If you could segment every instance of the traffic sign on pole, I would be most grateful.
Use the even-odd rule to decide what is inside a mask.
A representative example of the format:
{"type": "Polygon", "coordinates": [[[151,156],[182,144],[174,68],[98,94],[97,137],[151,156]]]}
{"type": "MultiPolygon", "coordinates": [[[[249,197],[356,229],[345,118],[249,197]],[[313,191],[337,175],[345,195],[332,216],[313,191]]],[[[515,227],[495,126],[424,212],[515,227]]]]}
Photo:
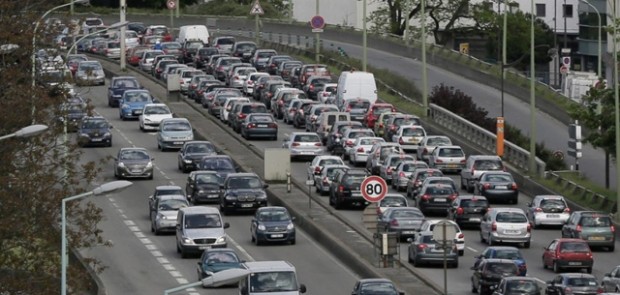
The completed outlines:
{"type": "Polygon", "coordinates": [[[312,29],[323,29],[325,26],[325,22],[323,17],[318,15],[317,15],[313,17],[312,18],[310,22],[312,29]]]}
{"type": "Polygon", "coordinates": [[[256,0],[254,3],[250,12],[251,15],[263,15],[264,13],[264,11],[260,4],[258,0],[256,0]]]}
{"type": "Polygon", "coordinates": [[[568,72],[568,67],[564,65],[563,64],[560,68],[560,73],[563,74],[567,74],[568,72]]]}
{"type": "Polygon", "coordinates": [[[388,191],[388,187],[386,181],[382,178],[378,176],[369,176],[364,179],[361,184],[360,188],[362,195],[366,201],[371,202],[379,202],[384,198],[388,191]]]}
{"type": "Polygon", "coordinates": [[[166,4],[167,4],[167,8],[170,9],[170,10],[175,9],[176,5],[176,1],[174,0],[168,0],[166,4]]]}

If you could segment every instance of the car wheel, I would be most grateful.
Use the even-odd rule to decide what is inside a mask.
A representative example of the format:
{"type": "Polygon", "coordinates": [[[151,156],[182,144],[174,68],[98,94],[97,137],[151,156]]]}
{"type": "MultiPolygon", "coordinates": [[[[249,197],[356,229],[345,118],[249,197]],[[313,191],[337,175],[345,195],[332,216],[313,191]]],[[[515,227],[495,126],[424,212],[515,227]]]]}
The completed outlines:
{"type": "Polygon", "coordinates": [[[480,236],[480,241],[481,243],[485,243],[485,240],[481,231],[480,230],[479,238],[480,236]]]}
{"type": "Polygon", "coordinates": [[[463,177],[461,177],[461,189],[466,189],[466,186],[463,181],[463,177]]]}
{"type": "Polygon", "coordinates": [[[459,256],[464,256],[464,250],[459,250],[458,253],[459,256]]]}
{"type": "Polygon", "coordinates": [[[342,209],[342,205],[338,198],[336,196],[334,204],[335,205],[335,209],[340,210],[338,209],[342,209]]]}
{"type": "Polygon", "coordinates": [[[154,176],[154,175],[153,171],[148,178],[148,180],[153,180],[154,176]]]}
{"type": "Polygon", "coordinates": [[[414,258],[413,262],[413,266],[415,267],[419,267],[421,266],[421,262],[416,258],[414,258]]]}
{"type": "Polygon", "coordinates": [[[608,251],[610,252],[614,252],[615,250],[615,245],[612,245],[608,247],[608,251]]]}
{"type": "Polygon", "coordinates": [[[458,261],[452,264],[453,269],[454,268],[458,268],[459,263],[458,262],[458,261]]]}
{"type": "Polygon", "coordinates": [[[256,246],[259,246],[263,244],[262,240],[261,242],[260,239],[257,237],[256,236],[255,242],[256,246]]]}
{"type": "Polygon", "coordinates": [[[590,268],[586,268],[586,272],[589,274],[593,273],[592,272],[592,267],[588,267],[590,268]]]}
{"type": "Polygon", "coordinates": [[[471,292],[474,293],[478,293],[478,291],[474,284],[473,283],[472,281],[471,288],[471,292]]]}
{"type": "Polygon", "coordinates": [[[219,208],[221,213],[224,215],[228,215],[228,211],[227,211],[226,207],[221,204],[220,204],[219,208]]]}
{"type": "Polygon", "coordinates": [[[558,273],[560,272],[560,268],[556,260],[555,262],[554,260],[553,265],[553,271],[554,273],[558,273]]]}
{"type": "Polygon", "coordinates": [[[179,246],[178,241],[177,239],[176,247],[177,253],[181,253],[181,248],[179,246]]]}
{"type": "Polygon", "coordinates": [[[188,254],[185,250],[181,248],[181,257],[184,258],[188,258],[189,255],[188,254]]]}
{"type": "Polygon", "coordinates": [[[290,246],[291,245],[295,245],[296,243],[296,239],[293,239],[289,241],[290,246]]]}
{"type": "Polygon", "coordinates": [[[531,242],[529,241],[524,243],[524,248],[529,249],[530,247],[531,242]]]}

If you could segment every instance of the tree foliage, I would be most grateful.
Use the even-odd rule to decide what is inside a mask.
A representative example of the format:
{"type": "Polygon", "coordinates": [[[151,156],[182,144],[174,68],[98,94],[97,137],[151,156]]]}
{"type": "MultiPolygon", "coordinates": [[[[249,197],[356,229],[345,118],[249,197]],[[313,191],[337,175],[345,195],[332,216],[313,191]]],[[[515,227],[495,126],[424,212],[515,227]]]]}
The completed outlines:
{"type": "Polygon", "coordinates": [[[582,104],[571,106],[568,111],[570,115],[573,119],[578,120],[581,125],[588,130],[583,139],[584,142],[589,143],[594,147],[603,149],[607,153],[609,153],[612,157],[616,158],[615,121],[615,105],[613,88],[608,88],[604,80],[601,80],[597,86],[592,86],[588,92],[582,98],[582,104]]]}
{"type": "MultiPolygon", "coordinates": [[[[59,106],[66,100],[66,96],[42,86],[31,87],[31,66],[33,25],[46,10],[66,2],[44,0],[0,1],[0,25],[5,29],[0,31],[0,45],[12,44],[17,49],[0,52],[0,121],[0,135],[7,135],[33,123],[48,125],[49,129],[38,136],[27,138],[12,138],[3,140],[0,145],[0,271],[0,293],[21,294],[47,294],[60,292],[60,212],[62,199],[83,192],[85,188],[89,190],[102,181],[97,178],[98,171],[97,163],[80,160],[81,152],[70,140],[66,145],[63,139],[63,124],[59,124],[59,118],[65,115],[59,106]]],[[[70,248],[81,248],[103,243],[101,232],[97,225],[101,218],[101,210],[88,202],[70,202],[67,207],[68,227],[67,235],[70,248]]],[[[83,290],[87,273],[77,267],[70,267],[68,275],[69,290],[83,290]]],[[[36,37],[38,48],[46,47],[45,43],[55,35],[52,28],[48,28],[42,23],[36,37]]],[[[99,261],[89,260],[96,268],[100,266],[99,261]]]]}

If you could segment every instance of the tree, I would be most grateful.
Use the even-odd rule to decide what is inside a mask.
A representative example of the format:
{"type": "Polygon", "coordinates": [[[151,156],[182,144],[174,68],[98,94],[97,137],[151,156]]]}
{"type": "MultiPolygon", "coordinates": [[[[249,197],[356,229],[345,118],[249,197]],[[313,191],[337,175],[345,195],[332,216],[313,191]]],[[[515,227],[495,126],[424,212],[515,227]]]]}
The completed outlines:
{"type": "MultiPolygon", "coordinates": [[[[0,293],[21,294],[41,294],[58,293],[60,289],[60,232],[59,228],[61,199],[80,193],[96,184],[99,170],[96,162],[85,162],[80,159],[82,152],[71,142],[66,144],[62,141],[63,127],[58,120],[66,115],[59,106],[66,101],[66,91],[58,92],[39,85],[31,87],[31,63],[33,26],[45,10],[66,2],[44,0],[0,1],[0,24],[5,30],[0,31],[0,45],[12,44],[19,49],[0,53],[0,78],[3,82],[0,94],[0,135],[9,134],[33,123],[49,125],[49,130],[35,137],[21,139],[17,138],[3,140],[0,145],[0,244],[0,272],[8,275],[0,275],[0,293]]],[[[69,225],[67,235],[70,248],[82,248],[104,243],[101,232],[97,225],[101,218],[101,210],[90,203],[70,202],[67,207],[69,225]]],[[[75,267],[69,267],[69,290],[83,290],[87,273],[75,267]]],[[[49,47],[44,43],[57,34],[52,27],[47,28],[42,22],[36,36],[37,48],[49,47]]],[[[93,259],[87,261],[100,270],[101,263],[93,259]]]]}

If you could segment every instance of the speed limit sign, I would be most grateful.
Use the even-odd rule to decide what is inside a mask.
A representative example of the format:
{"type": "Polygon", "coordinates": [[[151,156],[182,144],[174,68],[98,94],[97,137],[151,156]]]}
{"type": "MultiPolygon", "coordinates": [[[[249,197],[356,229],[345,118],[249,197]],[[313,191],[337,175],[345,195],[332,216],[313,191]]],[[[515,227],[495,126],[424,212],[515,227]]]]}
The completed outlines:
{"type": "Polygon", "coordinates": [[[361,184],[360,188],[362,195],[366,201],[371,202],[379,202],[384,198],[388,191],[388,187],[386,181],[382,178],[378,176],[369,176],[364,179],[361,184]]]}

